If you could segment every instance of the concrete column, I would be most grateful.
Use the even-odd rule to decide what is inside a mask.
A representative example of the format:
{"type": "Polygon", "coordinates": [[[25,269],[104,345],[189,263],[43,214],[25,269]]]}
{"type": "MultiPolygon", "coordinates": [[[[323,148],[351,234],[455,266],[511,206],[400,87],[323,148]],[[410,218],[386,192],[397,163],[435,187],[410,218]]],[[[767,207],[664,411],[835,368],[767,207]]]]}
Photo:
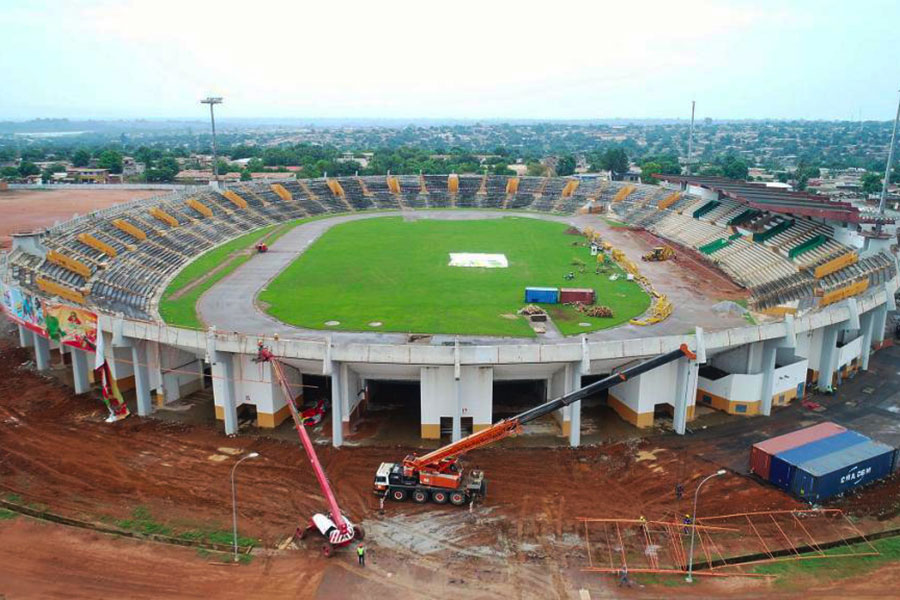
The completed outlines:
{"type": "Polygon", "coordinates": [[[860,367],[862,371],[867,371],[871,352],[873,328],[874,322],[874,311],[870,311],[860,315],[860,327],[862,338],[861,348],[860,367]]]}
{"type": "Polygon", "coordinates": [[[831,382],[834,370],[836,346],[838,331],[840,325],[831,325],[823,328],[822,339],[822,344],[819,362],[819,373],[817,385],[818,390],[824,392],[828,390],[831,386],[831,382]]]}
{"type": "MultiPolygon", "coordinates": [[[[581,401],[579,400],[569,405],[570,413],[570,419],[569,442],[570,446],[575,447],[580,446],[581,428],[581,401]]],[[[567,374],[571,377],[567,391],[575,391],[581,388],[582,362],[572,362],[567,370],[567,374]]]]}
{"type": "Polygon", "coordinates": [[[72,365],[74,386],[76,394],[82,394],[87,393],[90,389],[90,384],[88,378],[88,355],[86,351],[74,348],[72,350],[72,365]]]}
{"type": "Polygon", "coordinates": [[[763,375],[761,396],[760,401],[760,413],[765,416],[771,416],[772,400],[774,385],[774,373],[776,366],[776,355],[778,340],[771,340],[763,343],[762,363],[761,366],[763,375]]]}
{"type": "Polygon", "coordinates": [[[35,361],[37,369],[41,371],[48,370],[50,367],[50,347],[49,340],[32,331],[31,333],[35,351],[35,361]]]}
{"type": "Polygon", "coordinates": [[[873,320],[873,325],[871,345],[879,345],[883,343],[885,331],[887,314],[887,305],[881,305],[872,311],[874,313],[873,320]]]}
{"type": "Polygon", "coordinates": [[[345,384],[341,376],[342,373],[341,364],[337,362],[332,362],[331,371],[331,392],[332,400],[331,404],[332,416],[332,443],[334,447],[340,447],[343,442],[343,396],[342,391],[345,384]]]}
{"type": "Polygon", "coordinates": [[[152,405],[150,393],[150,386],[148,364],[148,360],[146,346],[144,342],[135,340],[131,345],[132,363],[134,374],[138,416],[149,416],[152,412],[152,405]]]}
{"type": "Polygon", "coordinates": [[[452,441],[455,442],[461,439],[462,435],[461,427],[462,407],[462,385],[460,376],[454,379],[454,392],[455,396],[454,411],[452,417],[452,441]]]}
{"type": "Polygon", "coordinates": [[[32,347],[34,344],[33,338],[30,331],[22,325],[18,325],[19,345],[21,348],[32,347]]]}
{"type": "Polygon", "coordinates": [[[223,390],[222,407],[223,405],[225,433],[228,435],[234,435],[238,433],[236,405],[234,355],[230,353],[216,352],[216,362],[220,363],[222,367],[223,384],[221,389],[223,390]]]}
{"type": "Polygon", "coordinates": [[[696,397],[699,371],[699,363],[686,358],[678,359],[677,368],[678,368],[674,398],[673,427],[680,436],[685,434],[688,415],[688,408],[696,397]]]}

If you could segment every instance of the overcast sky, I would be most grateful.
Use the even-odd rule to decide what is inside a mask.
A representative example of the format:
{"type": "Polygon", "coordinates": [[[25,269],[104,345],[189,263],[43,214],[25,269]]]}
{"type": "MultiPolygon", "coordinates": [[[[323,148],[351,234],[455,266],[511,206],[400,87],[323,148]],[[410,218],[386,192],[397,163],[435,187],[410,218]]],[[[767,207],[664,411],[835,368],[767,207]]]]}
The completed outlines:
{"type": "Polygon", "coordinates": [[[203,117],[198,99],[209,94],[225,96],[222,117],[484,118],[549,119],[689,117],[691,98],[697,98],[699,118],[893,119],[900,84],[900,0],[665,1],[631,0],[575,2],[481,1],[295,0],[286,3],[249,0],[203,3],[190,0],[43,2],[39,0],[0,0],[0,120],[41,117],[98,118],[203,117]]]}

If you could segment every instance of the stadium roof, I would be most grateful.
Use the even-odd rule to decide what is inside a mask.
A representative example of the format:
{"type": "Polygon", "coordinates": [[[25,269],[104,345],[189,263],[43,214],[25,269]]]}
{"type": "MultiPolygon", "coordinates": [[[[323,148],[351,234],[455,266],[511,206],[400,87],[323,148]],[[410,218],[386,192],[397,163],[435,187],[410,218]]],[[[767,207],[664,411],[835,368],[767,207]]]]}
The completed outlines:
{"type": "Polygon", "coordinates": [[[653,174],[656,178],[673,183],[679,183],[697,186],[717,192],[723,196],[736,200],[757,209],[773,212],[807,216],[850,223],[894,223],[893,218],[863,211],[851,203],[833,200],[830,197],[769,187],[764,184],[754,183],[717,177],[663,175],[653,174]]]}

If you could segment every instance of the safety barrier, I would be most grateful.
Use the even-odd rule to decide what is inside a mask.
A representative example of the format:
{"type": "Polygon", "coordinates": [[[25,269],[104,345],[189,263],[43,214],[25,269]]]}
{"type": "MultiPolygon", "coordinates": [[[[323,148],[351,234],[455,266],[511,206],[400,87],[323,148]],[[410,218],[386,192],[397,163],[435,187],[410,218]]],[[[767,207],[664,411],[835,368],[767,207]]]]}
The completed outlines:
{"type": "Polygon", "coordinates": [[[245,209],[248,207],[248,203],[240,196],[232,190],[226,190],[222,195],[238,208],[245,209]]]}
{"type": "Polygon", "coordinates": [[[623,201],[632,193],[636,190],[636,186],[627,185],[619,190],[612,199],[612,203],[618,203],[623,201]]]}
{"type": "Polygon", "coordinates": [[[326,183],[334,196],[336,197],[345,198],[345,192],[342,186],[337,180],[333,179],[327,179],[326,183]]]}
{"type": "Polygon", "coordinates": [[[47,261],[62,267],[87,279],[91,277],[91,271],[89,267],[83,263],[73,258],[71,258],[57,251],[49,250],[46,255],[47,261]]]}
{"type": "Polygon", "coordinates": [[[668,300],[667,296],[656,291],[649,280],[641,274],[637,265],[632,261],[619,249],[612,249],[611,253],[613,258],[625,271],[633,276],[635,281],[650,294],[653,299],[649,310],[643,317],[630,319],[629,323],[633,325],[645,326],[661,322],[670,316],[674,310],[673,304],[668,300]]]}
{"type": "Polygon", "coordinates": [[[579,186],[579,180],[569,180],[565,185],[561,193],[562,198],[567,198],[572,196],[579,186]]]}
{"type": "Polygon", "coordinates": [[[113,247],[87,233],[81,233],[75,238],[80,242],[101,252],[112,258],[116,257],[118,253],[113,247]]]}
{"type": "Polygon", "coordinates": [[[844,254],[818,266],[814,271],[814,277],[817,279],[821,279],[828,275],[838,271],[859,261],[859,257],[855,251],[850,253],[844,254]]]}
{"type": "Polygon", "coordinates": [[[519,177],[513,177],[507,180],[506,189],[506,195],[513,195],[517,193],[519,185],[519,177]]]}
{"type": "Polygon", "coordinates": [[[283,200],[290,203],[293,199],[292,194],[285,187],[280,184],[270,184],[270,189],[283,200]]]}
{"type": "Polygon", "coordinates": [[[753,241],[760,243],[764,242],[789,229],[796,223],[793,219],[783,221],[774,227],[762,232],[754,233],[753,236],[753,241]]]}
{"type": "Polygon", "coordinates": [[[396,194],[401,194],[401,188],[397,177],[388,175],[386,179],[387,184],[389,189],[391,193],[396,194]]]}
{"type": "Polygon", "coordinates": [[[705,214],[713,210],[722,204],[720,201],[714,200],[710,200],[710,201],[694,211],[693,210],[692,216],[694,219],[698,219],[705,214]]]}
{"type": "Polygon", "coordinates": [[[657,206],[658,210],[661,211],[666,209],[670,207],[678,201],[681,197],[681,193],[677,191],[668,195],[661,200],[659,202],[657,206]]]}
{"type": "Polygon", "coordinates": [[[459,178],[457,174],[450,174],[447,181],[448,183],[448,189],[449,193],[454,194],[458,193],[459,189],[459,178]]]}

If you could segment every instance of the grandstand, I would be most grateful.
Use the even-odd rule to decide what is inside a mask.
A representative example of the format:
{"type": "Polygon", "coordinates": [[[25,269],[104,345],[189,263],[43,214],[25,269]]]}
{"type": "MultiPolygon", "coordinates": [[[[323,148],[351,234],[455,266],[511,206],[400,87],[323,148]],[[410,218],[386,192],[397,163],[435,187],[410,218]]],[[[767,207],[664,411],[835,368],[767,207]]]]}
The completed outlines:
{"type": "Polygon", "coordinates": [[[237,183],[221,192],[209,189],[178,193],[112,207],[61,224],[42,234],[40,253],[17,249],[8,259],[13,279],[27,289],[66,289],[100,308],[138,318],[154,318],[156,302],[169,279],[185,264],[208,249],[254,229],[299,218],[360,211],[429,208],[485,208],[573,214],[588,205],[602,205],[614,212],[617,218],[696,252],[751,292],[751,305],[759,311],[785,304],[795,308],[813,307],[827,294],[864,281],[873,286],[892,278],[897,265],[889,254],[869,251],[864,257],[859,245],[849,247],[846,225],[881,222],[843,203],[825,203],[821,198],[771,191],[757,186],[713,178],[663,178],[682,187],[680,196],[663,187],[573,178],[515,177],[484,175],[403,175],[382,177],[352,177],[237,183]]]}

